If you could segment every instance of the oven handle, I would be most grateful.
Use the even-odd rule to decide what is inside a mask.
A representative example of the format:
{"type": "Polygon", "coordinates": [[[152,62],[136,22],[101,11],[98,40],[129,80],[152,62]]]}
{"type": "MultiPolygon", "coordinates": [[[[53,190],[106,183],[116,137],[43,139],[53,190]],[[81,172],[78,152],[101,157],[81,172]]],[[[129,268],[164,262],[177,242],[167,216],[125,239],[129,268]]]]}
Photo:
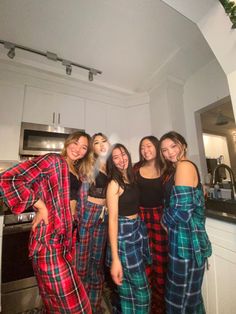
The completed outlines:
{"type": "Polygon", "coordinates": [[[30,223],[26,223],[24,224],[20,224],[4,226],[3,229],[3,235],[19,233],[24,232],[31,231],[32,227],[32,224],[30,223]]]}

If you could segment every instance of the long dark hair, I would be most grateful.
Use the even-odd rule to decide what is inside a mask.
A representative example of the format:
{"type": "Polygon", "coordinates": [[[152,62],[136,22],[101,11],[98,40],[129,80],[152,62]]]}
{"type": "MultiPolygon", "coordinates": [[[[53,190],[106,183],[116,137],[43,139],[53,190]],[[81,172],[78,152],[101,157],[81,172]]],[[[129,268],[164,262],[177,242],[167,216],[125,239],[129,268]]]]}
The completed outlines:
{"type": "Polygon", "coordinates": [[[113,180],[117,182],[121,188],[125,189],[125,183],[122,172],[118,170],[113,161],[113,157],[112,154],[115,149],[123,149],[127,155],[128,157],[128,163],[127,174],[127,178],[130,184],[134,184],[135,180],[133,171],[132,166],[131,156],[129,152],[125,146],[122,144],[118,143],[113,145],[112,145],[109,156],[107,160],[107,164],[106,165],[107,169],[108,181],[109,182],[113,180]]]}
{"type": "Polygon", "coordinates": [[[141,139],[139,145],[139,160],[135,165],[134,167],[135,171],[136,171],[144,165],[145,165],[146,161],[144,157],[142,155],[141,150],[142,144],[144,140],[147,140],[151,142],[155,148],[156,152],[155,165],[155,167],[158,173],[159,169],[160,171],[161,166],[160,157],[159,146],[159,142],[158,138],[152,135],[148,135],[150,136],[146,136],[141,139]]]}
{"type": "Polygon", "coordinates": [[[161,161],[163,165],[163,174],[165,175],[169,175],[175,172],[175,168],[173,163],[165,159],[162,153],[161,149],[161,145],[164,140],[169,139],[171,140],[180,147],[181,153],[179,157],[184,156],[186,155],[187,147],[187,143],[184,137],[180,134],[174,131],[170,131],[170,132],[164,134],[160,139],[160,153],[161,161]]]}

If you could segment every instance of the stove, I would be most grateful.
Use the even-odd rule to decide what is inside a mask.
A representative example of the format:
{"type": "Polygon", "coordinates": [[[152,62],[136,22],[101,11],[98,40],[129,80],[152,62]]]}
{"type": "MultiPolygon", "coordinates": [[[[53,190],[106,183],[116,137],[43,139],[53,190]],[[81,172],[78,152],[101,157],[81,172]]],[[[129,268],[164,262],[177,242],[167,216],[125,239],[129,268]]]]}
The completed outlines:
{"type": "Polygon", "coordinates": [[[7,213],[4,214],[4,225],[6,226],[19,224],[32,222],[35,216],[35,212],[31,210],[28,211],[20,214],[18,215],[7,213]]]}

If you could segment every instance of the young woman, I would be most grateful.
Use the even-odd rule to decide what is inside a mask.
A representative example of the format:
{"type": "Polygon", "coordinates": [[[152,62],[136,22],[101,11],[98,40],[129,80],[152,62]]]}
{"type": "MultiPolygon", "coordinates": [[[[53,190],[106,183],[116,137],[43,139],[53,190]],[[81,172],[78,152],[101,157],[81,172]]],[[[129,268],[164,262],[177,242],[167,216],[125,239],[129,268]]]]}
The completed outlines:
{"type": "Polygon", "coordinates": [[[110,242],[108,247],[107,258],[107,262],[110,267],[111,276],[118,289],[122,313],[149,313],[150,307],[150,294],[149,285],[145,270],[146,264],[151,262],[147,233],[145,225],[138,215],[139,197],[139,191],[134,179],[130,154],[122,144],[117,144],[112,147],[110,156],[108,158],[107,167],[109,182],[107,192],[107,199],[109,218],[109,238],[110,242]]]}
{"type": "Polygon", "coordinates": [[[70,206],[70,189],[69,170],[74,163],[80,161],[79,167],[80,171],[86,170],[86,164],[89,153],[89,145],[90,139],[89,135],[79,132],[70,135],[65,142],[63,155],[51,153],[21,163],[14,167],[7,170],[0,175],[0,194],[6,204],[15,214],[19,214],[32,205],[36,212],[32,225],[32,230],[29,243],[29,256],[32,260],[33,267],[46,313],[92,313],[90,303],[81,281],[73,264],[72,255],[73,242],[72,229],[72,218],[70,206]]]}
{"type": "Polygon", "coordinates": [[[198,170],[195,164],[190,161],[186,156],[187,144],[184,138],[179,134],[172,131],[162,136],[160,140],[161,154],[165,166],[163,175],[167,174],[165,202],[164,214],[162,218],[162,222],[168,233],[169,241],[169,256],[166,287],[166,313],[170,314],[174,313],[178,314],[187,313],[196,314],[205,313],[201,292],[202,283],[206,259],[211,255],[211,246],[205,228],[204,205],[204,196],[198,170]]]}
{"type": "Polygon", "coordinates": [[[145,222],[148,232],[150,248],[151,249],[153,264],[147,267],[147,273],[151,287],[152,295],[151,309],[153,313],[165,314],[165,303],[164,299],[165,283],[167,265],[168,249],[167,235],[160,222],[163,212],[163,186],[160,171],[160,162],[158,154],[159,150],[159,140],[154,136],[146,136],[140,141],[139,150],[140,161],[134,166],[138,186],[140,191],[140,207],[139,207],[141,219],[145,222]]]}
{"type": "Polygon", "coordinates": [[[94,161],[92,171],[92,182],[88,183],[84,181],[81,191],[81,198],[79,202],[80,227],[79,228],[79,242],[77,246],[77,257],[76,259],[77,269],[83,283],[86,291],[89,297],[93,312],[97,314],[103,313],[103,310],[101,306],[101,300],[104,283],[104,266],[105,250],[107,239],[107,234],[108,222],[106,204],[106,192],[107,184],[106,163],[107,157],[110,146],[108,139],[103,133],[98,133],[92,136],[92,146],[94,154],[94,161]]]}

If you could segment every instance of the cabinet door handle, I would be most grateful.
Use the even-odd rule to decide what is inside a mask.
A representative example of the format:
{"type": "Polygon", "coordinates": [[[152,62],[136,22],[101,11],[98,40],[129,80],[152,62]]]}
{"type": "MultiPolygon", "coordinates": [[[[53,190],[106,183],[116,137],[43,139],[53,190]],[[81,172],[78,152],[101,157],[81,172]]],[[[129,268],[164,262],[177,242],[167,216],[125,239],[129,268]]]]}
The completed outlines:
{"type": "Polygon", "coordinates": [[[206,269],[209,270],[210,268],[209,260],[207,258],[206,263],[206,269]]]}
{"type": "Polygon", "coordinates": [[[60,113],[58,113],[58,124],[60,124],[60,113]]]}
{"type": "Polygon", "coordinates": [[[53,112],[53,125],[55,122],[55,112],[53,112]]]}

